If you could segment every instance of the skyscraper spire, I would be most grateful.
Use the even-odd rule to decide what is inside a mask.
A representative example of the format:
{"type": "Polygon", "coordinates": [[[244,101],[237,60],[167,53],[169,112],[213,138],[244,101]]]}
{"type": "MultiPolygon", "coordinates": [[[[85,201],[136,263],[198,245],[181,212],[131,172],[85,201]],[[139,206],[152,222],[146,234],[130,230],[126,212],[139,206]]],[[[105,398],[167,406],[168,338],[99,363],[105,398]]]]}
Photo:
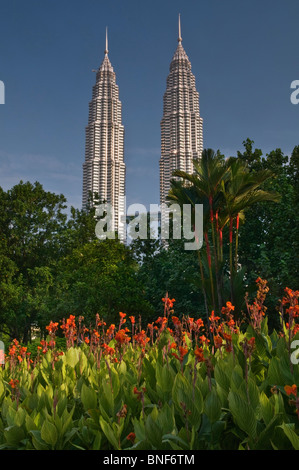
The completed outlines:
{"type": "Polygon", "coordinates": [[[166,89],[163,99],[163,114],[161,122],[161,147],[160,170],[160,204],[165,203],[170,187],[170,182],[174,170],[181,170],[191,174],[193,173],[193,160],[200,159],[203,148],[203,120],[200,115],[199,104],[199,94],[196,89],[195,78],[191,70],[191,63],[186,53],[182,44],[180,14],[179,16],[178,29],[179,34],[177,47],[170,64],[170,72],[167,78],[166,89]]]}
{"type": "Polygon", "coordinates": [[[178,26],[178,31],[179,33],[178,38],[178,42],[180,43],[182,42],[181,31],[181,26],[180,15],[179,13],[178,26]]]}
{"type": "Polygon", "coordinates": [[[105,54],[107,55],[109,51],[108,48],[108,29],[106,26],[106,41],[105,54]]]}
{"type": "Polygon", "coordinates": [[[123,225],[120,220],[120,216],[124,213],[125,179],[124,146],[124,127],[122,123],[122,104],[119,98],[119,90],[116,80],[116,76],[108,56],[108,33],[106,28],[106,44],[105,55],[96,75],[96,82],[93,87],[91,100],[89,106],[88,122],[86,129],[85,160],[83,164],[83,193],[82,204],[84,209],[89,206],[89,194],[97,195],[99,201],[111,204],[114,210],[114,217],[112,230],[118,230],[120,239],[124,239],[123,225]]]}

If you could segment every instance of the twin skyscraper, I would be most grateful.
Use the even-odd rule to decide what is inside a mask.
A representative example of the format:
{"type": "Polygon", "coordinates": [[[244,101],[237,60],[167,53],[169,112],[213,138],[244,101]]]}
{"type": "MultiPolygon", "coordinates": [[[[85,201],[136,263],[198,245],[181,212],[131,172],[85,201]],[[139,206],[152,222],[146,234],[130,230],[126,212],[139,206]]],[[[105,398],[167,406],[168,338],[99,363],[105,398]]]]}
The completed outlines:
{"type": "MultiPolygon", "coordinates": [[[[116,76],[108,56],[108,39],[106,30],[106,45],[104,59],[96,74],[96,82],[93,87],[92,98],[89,104],[89,117],[86,132],[85,160],[83,166],[83,208],[87,206],[90,194],[97,194],[100,202],[104,201],[112,205],[114,210],[114,219],[113,230],[118,231],[119,226],[120,214],[125,214],[125,174],[124,151],[124,127],[122,123],[122,107],[119,97],[119,89],[116,83],[116,76]]],[[[161,122],[160,192],[160,205],[164,204],[169,190],[173,171],[177,169],[193,173],[193,159],[200,159],[203,149],[203,121],[200,116],[199,103],[199,95],[196,89],[195,78],[191,70],[191,63],[182,45],[180,15],[179,26],[178,44],[170,65],[170,69],[163,101],[163,116],[161,122]]]]}

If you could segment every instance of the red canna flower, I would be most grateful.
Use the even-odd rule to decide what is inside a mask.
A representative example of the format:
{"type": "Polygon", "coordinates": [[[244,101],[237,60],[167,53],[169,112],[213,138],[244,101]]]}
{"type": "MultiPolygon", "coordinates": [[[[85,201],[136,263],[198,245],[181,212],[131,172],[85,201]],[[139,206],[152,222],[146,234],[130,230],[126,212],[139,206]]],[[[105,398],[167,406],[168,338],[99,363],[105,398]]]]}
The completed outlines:
{"type": "Polygon", "coordinates": [[[203,362],[205,361],[203,352],[203,348],[202,348],[197,345],[195,350],[194,351],[195,356],[197,361],[199,362],[203,362]]]}
{"type": "Polygon", "coordinates": [[[119,343],[119,345],[128,343],[129,342],[131,338],[126,335],[126,331],[123,329],[122,329],[118,331],[115,336],[115,340],[119,343]]]}
{"type": "Polygon", "coordinates": [[[178,317],[174,316],[172,316],[172,320],[175,326],[180,326],[181,324],[181,323],[178,317]]]}
{"type": "Polygon", "coordinates": [[[199,337],[199,341],[200,340],[202,344],[204,344],[209,345],[207,344],[211,341],[204,335],[203,335],[199,337]]]}
{"type": "Polygon", "coordinates": [[[136,386],[135,386],[133,390],[133,392],[136,396],[137,394],[137,399],[140,400],[143,398],[145,391],[146,393],[146,388],[144,387],[142,387],[141,391],[138,390],[136,386]]]}
{"type": "Polygon", "coordinates": [[[296,397],[297,395],[297,387],[294,383],[292,386],[288,385],[287,384],[284,388],[288,396],[293,395],[296,397]]]}
{"type": "Polygon", "coordinates": [[[219,335],[216,335],[214,338],[214,342],[215,346],[217,349],[221,347],[222,345],[223,340],[222,339],[219,335]]]}
{"type": "Polygon", "coordinates": [[[134,432],[131,432],[131,434],[130,432],[126,438],[128,440],[132,442],[133,444],[136,438],[136,436],[134,432]]]}
{"type": "Polygon", "coordinates": [[[12,389],[15,389],[16,388],[18,383],[19,383],[19,380],[17,379],[11,379],[9,383],[9,385],[10,385],[12,389]]]}

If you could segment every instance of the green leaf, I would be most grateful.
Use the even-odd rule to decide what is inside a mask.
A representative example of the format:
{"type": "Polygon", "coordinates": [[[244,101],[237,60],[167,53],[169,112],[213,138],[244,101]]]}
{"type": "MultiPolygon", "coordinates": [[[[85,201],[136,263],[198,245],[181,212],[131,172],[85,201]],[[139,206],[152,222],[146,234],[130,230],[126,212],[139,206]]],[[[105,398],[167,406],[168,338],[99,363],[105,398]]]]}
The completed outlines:
{"type": "Polygon", "coordinates": [[[37,430],[37,427],[35,423],[31,417],[27,414],[25,421],[26,428],[27,432],[29,432],[33,430],[37,430]]]}
{"type": "Polygon", "coordinates": [[[25,436],[25,434],[22,428],[18,426],[10,426],[4,430],[4,437],[6,441],[9,445],[18,446],[21,440],[23,440],[25,436]]]}
{"type": "Polygon", "coordinates": [[[215,379],[217,383],[224,390],[228,393],[230,388],[230,380],[228,376],[223,369],[222,363],[221,365],[219,361],[219,363],[217,363],[215,367],[214,372],[215,379]]]}
{"type": "Polygon", "coordinates": [[[191,385],[185,376],[180,372],[176,376],[173,385],[172,393],[172,397],[178,411],[183,418],[196,427],[196,431],[200,427],[201,419],[201,415],[203,411],[203,398],[200,391],[196,386],[193,390],[193,385],[191,385]]]}
{"type": "Polygon", "coordinates": [[[175,450],[189,449],[189,446],[187,442],[186,442],[178,436],[173,434],[166,434],[162,436],[162,442],[166,442],[170,443],[170,444],[174,450],[175,450]],[[180,443],[180,447],[179,445],[180,443]]]}
{"type": "Polygon", "coordinates": [[[290,441],[295,450],[299,450],[299,438],[298,434],[294,431],[294,424],[287,423],[283,423],[280,427],[281,427],[286,435],[290,441]]]}
{"type": "Polygon", "coordinates": [[[146,437],[151,444],[157,449],[161,448],[162,438],[162,431],[161,429],[156,422],[153,417],[154,416],[153,411],[147,418],[145,424],[145,433],[146,437]]]}
{"type": "Polygon", "coordinates": [[[106,437],[115,450],[120,450],[118,442],[114,432],[109,423],[107,423],[101,416],[100,419],[100,424],[103,431],[106,437]]]}
{"type": "Polygon", "coordinates": [[[55,446],[58,437],[57,432],[55,425],[46,420],[45,420],[41,428],[41,437],[45,442],[53,447],[55,446]]]}
{"type": "Polygon", "coordinates": [[[74,368],[79,361],[80,360],[79,349],[77,348],[72,347],[68,349],[65,356],[66,360],[66,362],[70,367],[74,368]]]}
{"type": "Polygon", "coordinates": [[[175,373],[171,367],[165,363],[162,367],[159,362],[158,364],[157,362],[156,369],[156,385],[157,391],[161,397],[167,399],[169,393],[171,392],[175,375],[175,373]]]}
{"type": "Polygon", "coordinates": [[[30,433],[32,436],[32,443],[36,450],[49,450],[49,448],[41,438],[41,432],[38,430],[31,430],[30,433]]]}
{"type": "Polygon", "coordinates": [[[274,415],[274,407],[264,392],[263,391],[260,395],[260,402],[262,418],[267,426],[271,421],[274,415]]]}
{"type": "Polygon", "coordinates": [[[95,409],[97,406],[97,393],[93,389],[88,387],[84,384],[83,383],[81,390],[81,400],[84,408],[86,412],[87,411],[91,409],[95,409]]]}
{"type": "Polygon", "coordinates": [[[204,411],[207,416],[208,416],[210,423],[212,423],[216,422],[219,418],[221,414],[221,403],[217,393],[215,389],[212,389],[212,390],[207,396],[204,403],[204,411]]]}
{"type": "Polygon", "coordinates": [[[281,420],[282,418],[281,414],[278,414],[274,416],[273,417],[264,430],[258,434],[258,438],[257,441],[250,447],[254,450],[272,450],[273,445],[272,444],[271,439],[273,436],[275,429],[277,425],[281,420]]]}
{"type": "Polygon", "coordinates": [[[254,411],[252,407],[236,392],[230,391],[228,399],[229,401],[229,407],[232,414],[235,422],[241,429],[247,433],[250,438],[255,438],[257,434],[256,431],[257,423],[254,411]]]}

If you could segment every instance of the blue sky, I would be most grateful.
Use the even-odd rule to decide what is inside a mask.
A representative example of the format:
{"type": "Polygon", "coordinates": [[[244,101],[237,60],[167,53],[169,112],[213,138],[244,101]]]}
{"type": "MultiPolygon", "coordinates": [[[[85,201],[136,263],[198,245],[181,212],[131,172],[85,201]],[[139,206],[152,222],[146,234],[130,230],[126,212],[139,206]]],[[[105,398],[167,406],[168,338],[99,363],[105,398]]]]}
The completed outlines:
{"type": "Polygon", "coordinates": [[[127,171],[126,188],[128,204],[136,202],[146,205],[159,203],[160,122],[163,110],[163,99],[170,62],[177,46],[178,26],[178,13],[181,13],[183,45],[190,59],[200,97],[200,108],[204,123],[204,148],[220,149],[227,157],[242,149],[242,142],[248,137],[255,141],[255,145],[265,153],[280,147],[285,154],[290,154],[294,146],[299,144],[299,106],[290,103],[291,81],[299,79],[298,30],[299,0],[201,0],[153,0],[149,1],[125,0],[0,0],[0,80],[5,83],[5,104],[0,106],[0,186],[6,190],[21,181],[41,182],[46,190],[65,194],[69,204],[80,208],[82,192],[82,165],[84,158],[85,132],[88,116],[88,107],[95,78],[92,69],[98,68],[103,59],[105,46],[105,27],[109,32],[109,57],[116,73],[123,109],[123,123],[125,127],[125,159],[127,171]]]}

